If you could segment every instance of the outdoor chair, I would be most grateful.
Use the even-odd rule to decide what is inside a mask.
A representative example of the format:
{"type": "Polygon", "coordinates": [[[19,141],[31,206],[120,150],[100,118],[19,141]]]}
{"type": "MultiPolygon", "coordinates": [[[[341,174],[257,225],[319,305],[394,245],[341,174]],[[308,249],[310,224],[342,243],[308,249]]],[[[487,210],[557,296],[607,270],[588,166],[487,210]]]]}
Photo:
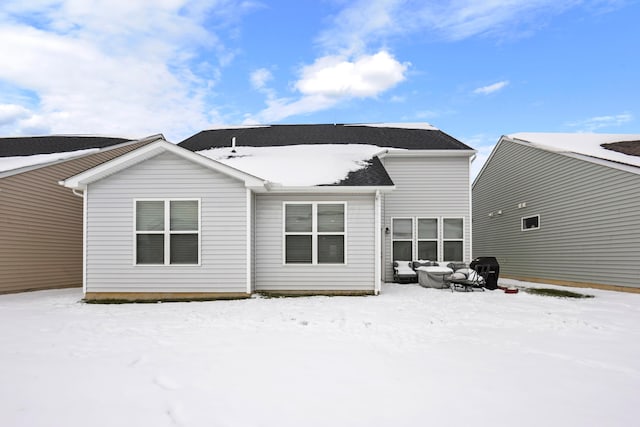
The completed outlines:
{"type": "Polygon", "coordinates": [[[393,262],[394,282],[403,284],[410,283],[415,283],[418,281],[417,277],[417,273],[414,271],[412,261],[402,261],[398,260],[393,262]]]}
{"type": "Polygon", "coordinates": [[[467,269],[463,274],[463,270],[459,270],[445,279],[453,292],[455,290],[462,291],[473,291],[474,289],[478,289],[484,291],[484,287],[487,281],[487,277],[490,275],[491,266],[486,264],[479,264],[474,266],[474,269],[467,269]],[[463,279],[462,276],[466,276],[463,279]]]}

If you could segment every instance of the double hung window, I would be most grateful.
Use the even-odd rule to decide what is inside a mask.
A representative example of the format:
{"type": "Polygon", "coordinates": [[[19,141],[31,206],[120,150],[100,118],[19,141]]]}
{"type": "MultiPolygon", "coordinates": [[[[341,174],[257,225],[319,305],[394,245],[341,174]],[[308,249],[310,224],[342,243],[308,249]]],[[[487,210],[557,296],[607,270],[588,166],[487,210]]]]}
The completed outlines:
{"type": "Polygon", "coordinates": [[[345,264],[346,202],[306,202],[304,203],[284,203],[284,264],[345,264]]]}
{"type": "Polygon", "coordinates": [[[414,259],[413,254],[413,218],[394,218],[392,222],[393,256],[394,260],[405,260],[409,261],[414,259]]]}
{"type": "Polygon", "coordinates": [[[417,241],[418,259],[425,260],[438,260],[438,239],[439,235],[438,228],[438,218],[418,218],[417,223],[418,227],[417,232],[417,241]]]}
{"type": "Polygon", "coordinates": [[[162,200],[135,200],[135,265],[171,265],[178,264],[197,265],[200,261],[200,200],[194,200],[174,199],[174,200],[166,199],[162,200]]]}
{"type": "Polygon", "coordinates": [[[456,261],[460,262],[463,261],[463,245],[464,239],[463,218],[443,218],[443,250],[444,260],[449,261],[456,261]]]}

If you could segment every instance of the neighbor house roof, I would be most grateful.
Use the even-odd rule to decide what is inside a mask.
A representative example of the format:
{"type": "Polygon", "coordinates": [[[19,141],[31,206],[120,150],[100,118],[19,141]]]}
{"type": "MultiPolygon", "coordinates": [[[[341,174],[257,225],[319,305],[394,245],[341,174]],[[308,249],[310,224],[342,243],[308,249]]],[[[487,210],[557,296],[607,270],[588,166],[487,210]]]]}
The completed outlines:
{"type": "Polygon", "coordinates": [[[585,159],[606,161],[615,164],[633,166],[640,169],[640,134],[609,134],[587,133],[514,133],[506,137],[513,140],[525,143],[543,150],[580,156],[585,159]]]}
{"type": "Polygon", "coordinates": [[[97,152],[103,149],[130,142],[133,140],[123,138],[100,136],[57,135],[49,136],[17,137],[0,138],[0,173],[47,164],[97,152]]]}
{"type": "Polygon", "coordinates": [[[40,154],[45,154],[74,151],[93,148],[102,148],[129,141],[132,139],[117,137],[82,135],[51,135],[46,136],[10,137],[0,138],[0,157],[25,156],[40,154]]]}
{"type": "Polygon", "coordinates": [[[228,127],[201,131],[183,141],[178,145],[193,151],[198,151],[218,147],[230,147],[234,137],[236,146],[266,147],[292,145],[331,144],[364,144],[387,148],[398,148],[412,150],[472,150],[472,148],[427,123],[382,123],[378,124],[317,124],[250,126],[228,127]]]}

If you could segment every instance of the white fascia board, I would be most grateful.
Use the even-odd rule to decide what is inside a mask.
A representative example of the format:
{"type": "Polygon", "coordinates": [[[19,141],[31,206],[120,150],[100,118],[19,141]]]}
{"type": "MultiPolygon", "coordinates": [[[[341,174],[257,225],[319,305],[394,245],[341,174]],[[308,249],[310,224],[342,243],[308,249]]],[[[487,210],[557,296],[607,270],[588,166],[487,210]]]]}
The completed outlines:
{"type": "Polygon", "coordinates": [[[311,194],[352,193],[363,193],[388,192],[395,190],[395,186],[283,186],[271,184],[265,184],[266,191],[258,191],[255,188],[254,191],[258,192],[268,192],[273,194],[284,193],[307,193],[311,194]]]}
{"type": "Polygon", "coordinates": [[[470,157],[476,154],[478,150],[468,150],[464,149],[458,150],[416,150],[394,149],[390,149],[385,152],[378,155],[379,158],[394,157],[466,157],[470,157]]]}
{"type": "Polygon", "coordinates": [[[79,174],[58,183],[66,187],[84,190],[88,184],[125,169],[164,152],[170,152],[190,161],[240,180],[245,182],[245,186],[259,187],[263,186],[265,181],[259,178],[195,153],[191,151],[168,142],[160,137],[158,140],[142,147],[111,160],[79,174]]]}

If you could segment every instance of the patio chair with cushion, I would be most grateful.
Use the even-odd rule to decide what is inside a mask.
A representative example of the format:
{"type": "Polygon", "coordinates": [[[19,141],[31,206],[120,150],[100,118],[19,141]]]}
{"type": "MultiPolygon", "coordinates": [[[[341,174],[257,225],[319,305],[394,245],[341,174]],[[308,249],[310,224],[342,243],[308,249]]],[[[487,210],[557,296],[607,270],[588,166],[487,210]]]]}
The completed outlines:
{"type": "Polygon", "coordinates": [[[469,268],[456,270],[456,271],[445,279],[450,286],[452,291],[456,290],[461,291],[472,291],[477,289],[484,291],[484,287],[487,282],[487,278],[490,274],[491,266],[486,264],[479,264],[474,266],[474,270],[469,268]]]}

